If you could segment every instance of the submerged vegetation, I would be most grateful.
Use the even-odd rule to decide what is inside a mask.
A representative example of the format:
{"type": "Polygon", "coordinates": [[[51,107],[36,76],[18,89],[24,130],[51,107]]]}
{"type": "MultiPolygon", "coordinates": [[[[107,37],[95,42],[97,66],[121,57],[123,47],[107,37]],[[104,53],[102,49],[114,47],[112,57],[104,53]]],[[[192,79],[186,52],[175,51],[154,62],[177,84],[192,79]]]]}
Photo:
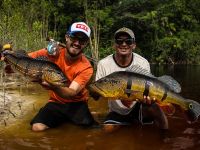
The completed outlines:
{"type": "Polygon", "coordinates": [[[59,41],[64,42],[64,34],[71,23],[75,21],[85,21],[92,27],[92,36],[86,54],[91,57],[97,60],[111,53],[112,53],[113,33],[120,27],[125,26],[134,30],[136,37],[137,47],[136,51],[148,59],[152,63],[171,63],[200,64],[200,1],[198,0],[114,0],[60,0],[31,0],[27,1],[19,0],[2,0],[0,3],[0,44],[4,44],[11,41],[14,49],[23,49],[29,51],[31,51],[42,48],[46,46],[46,38],[50,36],[59,41]]]}

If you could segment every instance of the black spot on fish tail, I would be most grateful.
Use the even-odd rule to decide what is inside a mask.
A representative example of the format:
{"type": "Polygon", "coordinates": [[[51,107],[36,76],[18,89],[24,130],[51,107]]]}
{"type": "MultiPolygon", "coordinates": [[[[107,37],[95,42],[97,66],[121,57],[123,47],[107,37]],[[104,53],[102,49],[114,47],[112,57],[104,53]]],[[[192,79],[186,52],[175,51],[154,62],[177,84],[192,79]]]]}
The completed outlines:
{"type": "Polygon", "coordinates": [[[196,117],[195,112],[194,114],[193,110],[190,109],[186,111],[188,119],[188,123],[192,123],[196,121],[198,117],[196,117]]]}
{"type": "Polygon", "coordinates": [[[188,109],[186,112],[186,114],[188,118],[189,122],[188,120],[188,123],[192,123],[198,120],[198,118],[200,115],[200,104],[197,102],[193,100],[189,100],[188,109]]]}

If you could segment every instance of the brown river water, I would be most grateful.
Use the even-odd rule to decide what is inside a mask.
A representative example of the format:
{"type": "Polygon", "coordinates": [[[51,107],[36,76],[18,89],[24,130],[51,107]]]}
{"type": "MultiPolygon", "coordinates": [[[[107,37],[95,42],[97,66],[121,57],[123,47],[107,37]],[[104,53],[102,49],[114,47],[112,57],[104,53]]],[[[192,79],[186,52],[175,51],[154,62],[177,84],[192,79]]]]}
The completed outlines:
{"type": "MultiPolygon", "coordinates": [[[[182,113],[176,113],[172,116],[168,116],[169,124],[169,133],[168,138],[164,140],[160,137],[159,131],[154,125],[148,125],[142,126],[138,124],[122,128],[114,133],[104,133],[101,128],[91,128],[93,129],[84,128],[70,124],[65,124],[59,127],[42,132],[36,133],[31,131],[29,123],[30,121],[41,107],[47,102],[48,97],[46,91],[36,84],[32,84],[28,85],[21,81],[21,83],[16,82],[12,84],[12,88],[1,88],[4,94],[1,94],[0,101],[5,104],[0,105],[1,110],[0,117],[0,150],[75,150],[170,150],[200,150],[200,118],[195,124],[188,124],[182,113]],[[8,102],[10,100],[14,106],[5,111],[2,110],[8,102]],[[17,101],[18,105],[14,105],[17,101]],[[5,116],[6,113],[10,115],[5,116]]],[[[175,66],[152,66],[152,73],[157,76],[165,74],[173,76],[182,86],[182,90],[181,94],[183,97],[192,99],[200,102],[199,98],[200,96],[200,78],[199,80],[200,72],[200,66],[193,66],[177,65],[175,66]]],[[[107,112],[107,101],[103,99],[96,101],[89,99],[89,107],[96,120],[101,124],[107,112]]],[[[8,84],[4,82],[0,84],[8,84]]]]}

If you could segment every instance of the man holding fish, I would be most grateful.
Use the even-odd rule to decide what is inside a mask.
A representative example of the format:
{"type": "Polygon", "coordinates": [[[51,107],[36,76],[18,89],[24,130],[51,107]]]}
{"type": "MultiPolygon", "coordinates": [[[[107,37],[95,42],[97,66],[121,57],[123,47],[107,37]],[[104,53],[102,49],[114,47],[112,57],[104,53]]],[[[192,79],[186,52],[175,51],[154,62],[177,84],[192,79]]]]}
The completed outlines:
{"type": "Polygon", "coordinates": [[[48,53],[47,49],[42,49],[28,54],[30,57],[35,58],[42,57],[46,57],[59,66],[66,77],[65,86],[60,86],[54,85],[48,82],[44,81],[40,84],[49,90],[49,94],[50,96],[49,101],[38,113],[34,118],[31,123],[33,131],[41,131],[45,130],[49,128],[55,127],[65,122],[71,122],[77,125],[90,126],[96,123],[91,114],[88,108],[87,102],[88,98],[88,92],[85,87],[91,77],[93,73],[93,69],[90,63],[87,59],[83,54],[83,49],[87,46],[89,39],[91,31],[89,26],[83,22],[76,22],[71,25],[65,36],[66,43],[66,47],[58,47],[57,53],[53,56],[48,53]]]}
{"type": "MultiPolygon", "coordinates": [[[[158,125],[160,129],[164,130],[168,129],[168,121],[165,115],[161,109],[157,104],[153,102],[156,99],[153,97],[149,97],[148,92],[144,92],[142,100],[139,102],[135,101],[131,101],[123,99],[109,100],[108,103],[109,109],[109,113],[106,118],[104,124],[104,128],[106,132],[111,132],[125,125],[128,125],[138,121],[143,124],[148,123],[154,123],[158,125]]],[[[135,66],[139,66],[146,71],[150,73],[150,64],[146,59],[141,56],[137,54],[132,52],[136,47],[135,36],[132,30],[128,28],[124,27],[115,32],[114,37],[115,42],[113,46],[115,50],[115,54],[110,55],[103,59],[99,61],[97,68],[96,79],[97,81],[102,78],[114,72],[119,71],[124,71],[128,70],[131,71],[135,66]]],[[[128,97],[132,94],[131,92],[131,81],[127,83],[126,89],[128,97]]],[[[115,79],[112,81],[116,83],[115,79]]],[[[118,86],[123,86],[122,84],[118,86]]],[[[93,88],[93,85],[90,86],[93,88]]],[[[100,91],[100,93],[104,91],[100,91]]]]}

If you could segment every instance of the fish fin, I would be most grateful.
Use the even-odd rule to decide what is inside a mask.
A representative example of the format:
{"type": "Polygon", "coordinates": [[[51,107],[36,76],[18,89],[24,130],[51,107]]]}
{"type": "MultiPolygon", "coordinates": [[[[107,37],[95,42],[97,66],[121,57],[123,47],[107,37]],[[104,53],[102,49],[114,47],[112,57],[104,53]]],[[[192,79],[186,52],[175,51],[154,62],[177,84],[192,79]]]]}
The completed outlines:
{"type": "Polygon", "coordinates": [[[48,57],[46,56],[39,56],[34,59],[39,60],[50,61],[48,57]]]}
{"type": "Polygon", "coordinates": [[[138,65],[133,65],[129,67],[126,69],[126,71],[131,72],[137,73],[140,74],[154,78],[157,78],[153,75],[147,70],[143,68],[138,65]]]}
{"type": "Polygon", "coordinates": [[[157,102],[158,106],[159,105],[166,115],[171,116],[174,114],[175,114],[176,110],[175,106],[173,104],[169,103],[161,103],[157,102]]]}
{"type": "Polygon", "coordinates": [[[166,75],[164,75],[160,77],[156,77],[153,75],[147,70],[143,68],[138,65],[132,65],[132,66],[127,68],[126,71],[131,72],[132,72],[144,75],[152,78],[156,78],[166,84],[169,88],[170,89],[175,92],[178,93],[182,92],[181,91],[181,87],[179,83],[174,79],[170,76],[166,75]]]}
{"type": "Polygon", "coordinates": [[[18,50],[14,51],[6,50],[2,52],[4,53],[3,54],[4,56],[9,55],[13,55],[11,56],[21,58],[25,58],[29,57],[25,50],[18,50]]]}
{"type": "Polygon", "coordinates": [[[179,83],[173,78],[172,77],[167,75],[163,75],[163,76],[156,78],[159,80],[168,85],[169,89],[170,89],[175,92],[178,93],[182,92],[181,91],[181,87],[179,83]]]}
{"type": "Polygon", "coordinates": [[[14,55],[17,57],[29,57],[26,51],[21,49],[19,50],[17,50],[13,52],[13,56],[14,55]]]}

